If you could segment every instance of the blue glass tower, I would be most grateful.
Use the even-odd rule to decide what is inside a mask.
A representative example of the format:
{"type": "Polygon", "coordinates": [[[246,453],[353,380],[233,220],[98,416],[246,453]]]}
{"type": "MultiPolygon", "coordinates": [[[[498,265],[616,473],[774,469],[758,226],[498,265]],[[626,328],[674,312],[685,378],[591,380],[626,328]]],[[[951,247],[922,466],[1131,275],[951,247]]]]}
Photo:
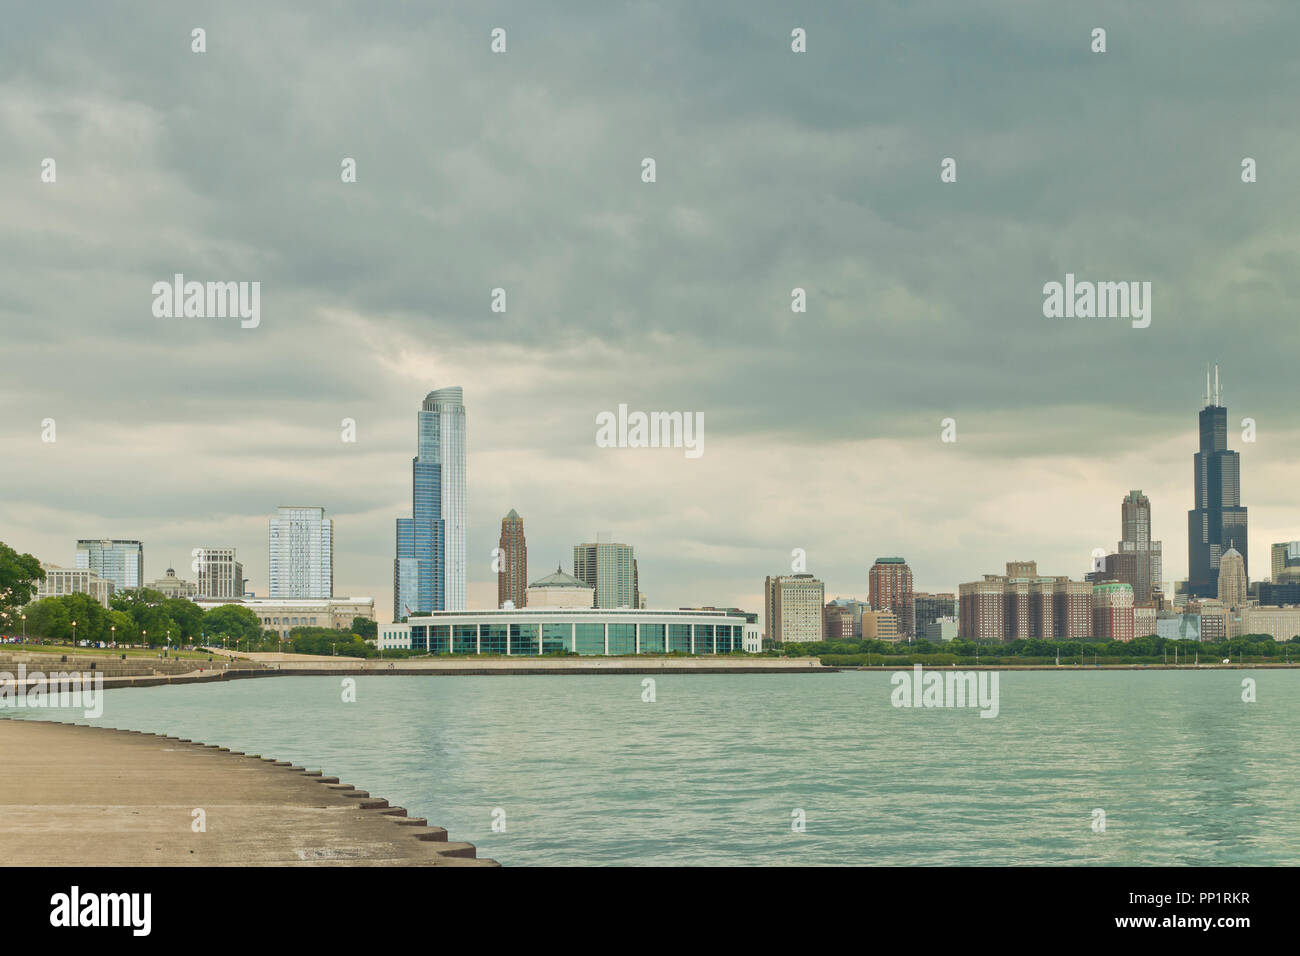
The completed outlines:
{"type": "Polygon", "coordinates": [[[438,610],[463,610],[465,606],[465,412],[461,387],[448,387],[428,393],[417,416],[417,455],[412,462],[412,517],[396,520],[396,556],[394,568],[394,620],[438,610]]]}

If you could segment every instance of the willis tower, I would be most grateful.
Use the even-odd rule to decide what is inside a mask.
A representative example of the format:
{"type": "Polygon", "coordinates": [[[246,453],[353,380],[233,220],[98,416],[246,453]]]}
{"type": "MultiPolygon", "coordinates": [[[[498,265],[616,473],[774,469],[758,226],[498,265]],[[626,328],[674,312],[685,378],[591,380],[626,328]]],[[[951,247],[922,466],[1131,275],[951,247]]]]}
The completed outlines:
{"type": "Polygon", "coordinates": [[[1205,404],[1199,415],[1199,450],[1194,457],[1194,509],[1188,512],[1189,569],[1188,593],[1198,597],[1217,597],[1220,556],[1230,548],[1235,548],[1248,563],[1247,509],[1241,505],[1240,468],[1239,453],[1227,449],[1227,409],[1222,403],[1218,365],[1213,371],[1213,385],[1207,368],[1205,404]]]}

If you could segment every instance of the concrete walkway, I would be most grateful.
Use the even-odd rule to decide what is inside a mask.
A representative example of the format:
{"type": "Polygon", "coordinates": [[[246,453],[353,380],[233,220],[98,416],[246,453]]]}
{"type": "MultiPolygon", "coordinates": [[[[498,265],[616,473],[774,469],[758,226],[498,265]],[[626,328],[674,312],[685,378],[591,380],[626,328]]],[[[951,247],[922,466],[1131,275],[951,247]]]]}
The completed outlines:
{"type": "Polygon", "coordinates": [[[131,865],[259,866],[306,865],[495,865],[493,861],[476,859],[473,844],[449,842],[445,831],[335,779],[279,762],[152,734],[14,718],[0,718],[0,841],[5,865],[98,866],[131,865]],[[195,832],[196,808],[204,812],[205,832],[195,832]]]}

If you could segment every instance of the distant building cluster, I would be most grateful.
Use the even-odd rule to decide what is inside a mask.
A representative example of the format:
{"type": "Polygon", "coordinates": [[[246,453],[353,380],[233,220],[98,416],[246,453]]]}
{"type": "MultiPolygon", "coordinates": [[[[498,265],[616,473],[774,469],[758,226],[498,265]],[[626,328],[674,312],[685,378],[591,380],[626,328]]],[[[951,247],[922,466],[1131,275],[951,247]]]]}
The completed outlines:
{"type": "Polygon", "coordinates": [[[268,597],[260,598],[245,589],[247,584],[235,547],[200,547],[192,550],[196,582],[182,578],[169,566],[162,578],[144,581],[144,546],[136,539],[78,539],[72,568],[41,562],[46,579],[37,586],[36,599],[76,593],[86,593],[107,609],[113,596],[142,587],[159,592],[167,599],[189,599],[205,609],[233,603],[244,606],[256,613],[264,629],[286,638],[293,627],[312,626],[347,629],[357,617],[374,620],[374,602],[372,597],[335,597],[333,593],[334,524],[321,507],[280,506],[268,521],[268,597]]]}
{"type": "Polygon", "coordinates": [[[1120,536],[1113,552],[1096,549],[1093,568],[1077,580],[1067,575],[1043,575],[1033,560],[1009,561],[1003,574],[984,574],[981,579],[959,585],[957,595],[914,591],[912,572],[903,557],[879,557],[867,573],[869,601],[838,597],[823,604],[817,617],[810,610],[823,593],[823,582],[806,573],[765,579],[764,643],[769,646],[790,642],[923,639],[938,643],[958,638],[984,642],[1097,639],[1127,641],[1144,636],[1211,641],[1247,634],[1267,634],[1282,642],[1300,635],[1300,540],[1271,545],[1271,581],[1249,581],[1247,509],[1241,502],[1240,455],[1227,447],[1227,416],[1217,367],[1206,373],[1205,402],[1199,416],[1199,448],[1194,457],[1193,509],[1188,512],[1189,579],[1171,588],[1163,581],[1163,543],[1152,538],[1152,502],[1141,490],[1131,490],[1121,501],[1120,536]]]}

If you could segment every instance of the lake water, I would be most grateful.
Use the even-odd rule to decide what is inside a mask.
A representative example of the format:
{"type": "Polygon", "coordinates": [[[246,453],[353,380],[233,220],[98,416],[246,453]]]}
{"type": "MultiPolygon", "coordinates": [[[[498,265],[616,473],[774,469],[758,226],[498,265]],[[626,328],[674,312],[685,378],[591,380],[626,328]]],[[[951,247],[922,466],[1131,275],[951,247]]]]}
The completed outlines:
{"type": "Polygon", "coordinates": [[[319,768],[423,817],[506,865],[557,864],[1001,865],[1006,864],[1300,864],[1300,672],[1207,670],[1195,672],[1002,672],[998,717],[982,719],[976,709],[908,709],[892,707],[889,672],[806,675],[659,675],[655,702],[643,702],[641,676],[358,677],[356,703],[342,703],[339,678],[309,677],[108,691],[102,719],[81,721],[79,713],[4,711],[177,735],[319,768]],[[1242,679],[1257,681],[1257,702],[1242,702],[1242,679]],[[496,808],[505,811],[505,833],[492,830],[496,808]],[[1105,811],[1105,832],[1094,832],[1094,808],[1105,811]],[[806,832],[791,828],[797,809],[806,817],[806,832]]]}

